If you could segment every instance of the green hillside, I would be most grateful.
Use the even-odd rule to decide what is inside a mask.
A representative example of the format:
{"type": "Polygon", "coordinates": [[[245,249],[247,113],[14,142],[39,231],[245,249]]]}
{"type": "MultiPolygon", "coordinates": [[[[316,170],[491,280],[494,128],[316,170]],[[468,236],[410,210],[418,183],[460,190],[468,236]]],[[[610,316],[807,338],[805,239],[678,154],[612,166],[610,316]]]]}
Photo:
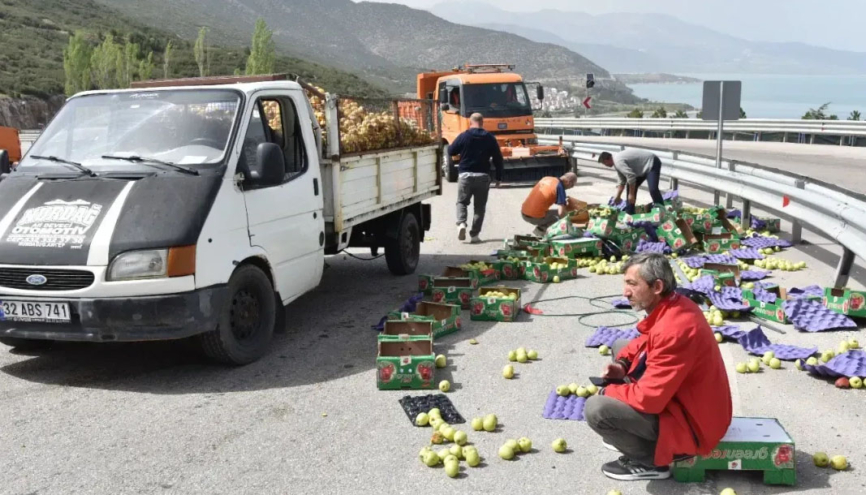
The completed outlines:
{"type": "MultiPolygon", "coordinates": [[[[155,69],[152,77],[163,77],[163,54],[166,44],[171,40],[173,47],[170,66],[170,77],[187,77],[200,75],[193,55],[193,42],[164,31],[144,26],[129,20],[115,11],[91,0],[0,0],[0,95],[15,97],[33,96],[42,98],[64,93],[63,51],[72,33],[83,30],[95,46],[108,33],[119,39],[128,36],[141,47],[144,57],[151,50],[154,54],[155,69]]],[[[332,92],[368,96],[387,96],[385,90],[349,73],[292,57],[278,56],[276,62],[276,72],[291,72],[332,92]]],[[[246,66],[248,47],[211,46],[210,75],[228,75],[246,66]]]]}

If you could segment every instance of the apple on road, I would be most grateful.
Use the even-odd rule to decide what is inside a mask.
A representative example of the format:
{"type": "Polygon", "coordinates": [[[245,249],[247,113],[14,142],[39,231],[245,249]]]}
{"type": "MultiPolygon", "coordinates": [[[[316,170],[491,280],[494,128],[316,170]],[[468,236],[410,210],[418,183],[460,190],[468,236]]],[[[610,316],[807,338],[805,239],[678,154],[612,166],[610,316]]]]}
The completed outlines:
{"type": "Polygon", "coordinates": [[[439,388],[441,392],[448,392],[450,389],[451,385],[449,381],[447,380],[442,380],[439,384],[439,388]]]}
{"type": "Polygon", "coordinates": [[[813,455],[813,461],[816,467],[827,467],[830,461],[828,455],[823,452],[818,452],[813,455]]]}
{"type": "Polygon", "coordinates": [[[513,449],[507,445],[502,445],[499,450],[498,453],[501,458],[505,460],[509,460],[513,459],[515,454],[513,449]]]}
{"type": "Polygon", "coordinates": [[[527,353],[527,357],[531,360],[535,360],[538,359],[538,352],[534,350],[529,350],[527,353]]]}
{"type": "Polygon", "coordinates": [[[472,427],[474,431],[481,431],[483,428],[483,419],[477,417],[472,419],[471,424],[472,427]]]}
{"type": "Polygon", "coordinates": [[[444,470],[449,477],[454,478],[459,475],[459,462],[446,462],[444,470]]]}
{"type": "Polygon", "coordinates": [[[421,413],[418,414],[414,423],[418,426],[427,426],[429,423],[429,417],[427,413],[421,413]]]}
{"type": "Polygon", "coordinates": [[[770,360],[769,365],[771,369],[780,369],[782,365],[781,360],[778,360],[780,359],[774,357],[770,360]]]}
{"type": "Polygon", "coordinates": [[[859,377],[853,377],[849,379],[849,385],[854,389],[859,389],[863,387],[863,380],[859,377]]]}
{"type": "Polygon", "coordinates": [[[471,467],[477,467],[480,463],[480,457],[477,451],[470,451],[467,453],[465,453],[466,463],[471,467]]]}
{"type": "Polygon", "coordinates": [[[468,435],[464,432],[459,430],[455,432],[454,437],[454,441],[458,446],[462,446],[466,444],[468,440],[468,435]]]}
{"type": "Polygon", "coordinates": [[[498,423],[498,419],[494,414],[490,414],[485,416],[483,420],[483,429],[488,432],[493,432],[496,428],[498,423]]]}
{"type": "Polygon", "coordinates": [[[517,356],[516,351],[512,351],[514,350],[508,352],[508,360],[512,362],[516,362],[517,360],[517,356]]]}
{"type": "Polygon", "coordinates": [[[532,443],[530,439],[526,437],[521,437],[517,442],[521,452],[526,453],[530,452],[532,447],[532,443]]]}
{"type": "Polygon", "coordinates": [[[593,384],[589,384],[586,388],[588,394],[591,395],[595,395],[598,391],[598,387],[593,384]]]}
{"type": "Polygon", "coordinates": [[[830,466],[834,469],[839,471],[847,469],[848,465],[848,462],[845,456],[839,455],[835,455],[830,460],[830,466]]]}
{"type": "Polygon", "coordinates": [[[567,441],[562,438],[556,438],[552,443],[552,447],[554,451],[558,453],[564,453],[567,449],[567,441]]]}
{"type": "Polygon", "coordinates": [[[585,398],[589,396],[590,395],[586,388],[582,386],[579,386],[576,391],[575,393],[578,397],[585,398]]]}
{"type": "Polygon", "coordinates": [[[738,373],[744,374],[748,372],[748,368],[746,363],[741,362],[736,364],[736,368],[735,368],[738,373]]]}
{"type": "Polygon", "coordinates": [[[514,375],[514,367],[511,365],[507,365],[503,368],[502,375],[503,377],[507,379],[512,379],[514,375]]]}
{"type": "Polygon", "coordinates": [[[424,464],[430,467],[435,467],[442,461],[437,453],[431,451],[424,454],[423,460],[424,464]]]}
{"type": "Polygon", "coordinates": [[[437,368],[443,368],[446,366],[447,360],[445,355],[441,354],[440,354],[436,356],[435,360],[435,364],[437,368]]]}

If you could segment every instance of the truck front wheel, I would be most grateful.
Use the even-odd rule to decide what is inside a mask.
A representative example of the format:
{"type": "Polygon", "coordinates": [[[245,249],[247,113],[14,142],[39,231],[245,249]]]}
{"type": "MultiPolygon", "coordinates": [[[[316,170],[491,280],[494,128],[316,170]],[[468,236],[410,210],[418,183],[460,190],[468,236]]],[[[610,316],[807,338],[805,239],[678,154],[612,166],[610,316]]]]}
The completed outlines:
{"type": "Polygon", "coordinates": [[[418,263],[420,255],[421,229],[416,217],[412,212],[405,212],[401,219],[397,231],[397,239],[387,238],[385,248],[385,255],[388,268],[395,275],[406,275],[414,273],[418,263]]]}
{"type": "Polygon", "coordinates": [[[252,265],[242,265],[232,275],[228,284],[228,299],[222,308],[217,328],[199,336],[203,351],[209,358],[222,363],[234,365],[244,365],[257,360],[266,353],[272,339],[277,318],[276,297],[269,279],[261,269],[252,265]]]}

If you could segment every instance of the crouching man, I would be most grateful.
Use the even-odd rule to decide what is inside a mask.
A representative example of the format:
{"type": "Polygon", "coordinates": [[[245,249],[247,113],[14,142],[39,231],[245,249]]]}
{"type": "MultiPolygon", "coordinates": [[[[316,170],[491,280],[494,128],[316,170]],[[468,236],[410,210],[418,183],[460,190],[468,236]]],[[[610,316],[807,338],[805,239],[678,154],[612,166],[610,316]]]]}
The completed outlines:
{"type": "Polygon", "coordinates": [[[668,260],[659,254],[639,254],[625,264],[624,295],[636,311],[646,310],[647,317],[638,324],[639,337],[629,342],[617,342],[612,363],[607,365],[602,377],[607,382],[599,394],[588,399],[584,415],[589,426],[601,436],[605,447],[622,454],[618,460],[602,465],[602,472],[610,478],[623,481],[662,479],[670,477],[669,465],[672,461],[710,453],[725,435],[732,420],[731,393],[722,357],[713,333],[699,307],[689,299],[675,292],[676,282],[668,260]]]}

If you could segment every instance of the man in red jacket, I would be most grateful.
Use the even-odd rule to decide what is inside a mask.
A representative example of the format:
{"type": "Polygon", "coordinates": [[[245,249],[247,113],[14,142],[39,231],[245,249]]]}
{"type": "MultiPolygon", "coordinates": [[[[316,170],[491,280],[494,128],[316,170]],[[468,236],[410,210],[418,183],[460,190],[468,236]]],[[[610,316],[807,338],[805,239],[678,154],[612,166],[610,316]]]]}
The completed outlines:
{"type": "Polygon", "coordinates": [[[619,480],[641,480],[670,478],[669,464],[676,459],[708,454],[726,434],[732,418],[731,394],[723,360],[712,331],[698,306],[687,297],[677,294],[674,275],[667,259],[659,254],[640,254],[626,262],[624,294],[636,311],[646,310],[648,316],[636,326],[641,335],[614,353],[614,361],[606,367],[603,377],[609,384],[587,401],[584,413],[588,425],[602,437],[605,447],[623,454],[618,460],[603,465],[602,470],[606,476],[619,480]]]}

